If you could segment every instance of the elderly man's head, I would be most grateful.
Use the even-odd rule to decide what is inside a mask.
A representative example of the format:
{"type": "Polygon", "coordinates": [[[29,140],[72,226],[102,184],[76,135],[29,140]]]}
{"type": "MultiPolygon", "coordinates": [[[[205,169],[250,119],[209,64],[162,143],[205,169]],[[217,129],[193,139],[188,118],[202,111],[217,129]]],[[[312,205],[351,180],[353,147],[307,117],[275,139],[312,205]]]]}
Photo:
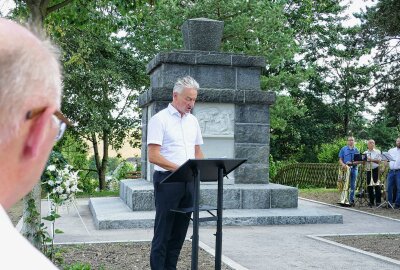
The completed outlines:
{"type": "Polygon", "coordinates": [[[369,139],[367,142],[367,146],[369,150],[373,150],[375,147],[375,141],[373,139],[369,139]]]}
{"type": "Polygon", "coordinates": [[[197,98],[197,92],[199,88],[199,84],[190,76],[186,76],[186,77],[178,79],[174,86],[173,91],[173,100],[172,105],[183,115],[187,113],[190,113],[193,108],[197,98]]]}
{"type": "Polygon", "coordinates": [[[61,75],[59,62],[55,48],[47,41],[42,41],[25,28],[18,24],[8,20],[0,19],[0,135],[0,197],[0,204],[7,208],[27,193],[33,186],[39,178],[60,128],[60,123],[54,116],[60,108],[61,96],[61,75]]]}

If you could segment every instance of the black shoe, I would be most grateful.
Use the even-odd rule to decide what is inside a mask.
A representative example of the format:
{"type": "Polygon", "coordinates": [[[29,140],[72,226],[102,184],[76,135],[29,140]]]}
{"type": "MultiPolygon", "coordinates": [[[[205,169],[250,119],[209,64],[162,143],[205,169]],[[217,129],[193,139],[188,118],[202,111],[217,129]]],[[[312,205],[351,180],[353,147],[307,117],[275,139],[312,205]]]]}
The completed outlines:
{"type": "Polygon", "coordinates": [[[351,203],[350,201],[350,206],[353,207],[355,206],[355,202],[353,200],[351,203]]]}
{"type": "Polygon", "coordinates": [[[371,209],[373,206],[373,204],[372,203],[368,203],[368,205],[371,209]]]}

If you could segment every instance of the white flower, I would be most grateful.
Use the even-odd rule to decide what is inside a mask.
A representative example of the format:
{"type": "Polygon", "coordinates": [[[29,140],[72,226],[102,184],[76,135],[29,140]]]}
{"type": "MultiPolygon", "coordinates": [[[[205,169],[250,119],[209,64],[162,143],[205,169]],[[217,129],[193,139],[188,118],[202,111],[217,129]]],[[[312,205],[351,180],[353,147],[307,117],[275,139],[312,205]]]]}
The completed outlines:
{"type": "Polygon", "coordinates": [[[65,191],[64,190],[61,186],[57,186],[59,187],[56,187],[55,191],[60,194],[61,194],[65,191]]]}
{"type": "Polygon", "coordinates": [[[54,186],[54,181],[50,180],[46,182],[48,183],[47,184],[51,186],[54,186]]]}
{"type": "Polygon", "coordinates": [[[56,166],[54,165],[49,165],[47,168],[48,171],[55,171],[56,170],[56,166]]]}

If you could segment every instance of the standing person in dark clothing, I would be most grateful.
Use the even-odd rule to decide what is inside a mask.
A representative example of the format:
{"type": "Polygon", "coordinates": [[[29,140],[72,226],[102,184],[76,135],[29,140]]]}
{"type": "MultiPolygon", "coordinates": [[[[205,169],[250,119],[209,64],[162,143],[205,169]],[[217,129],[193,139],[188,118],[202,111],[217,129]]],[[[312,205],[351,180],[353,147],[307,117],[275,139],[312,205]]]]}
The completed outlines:
{"type": "Polygon", "coordinates": [[[188,159],[198,158],[204,158],[200,146],[203,142],[199,124],[195,116],[190,113],[194,106],[197,96],[198,84],[192,77],[188,76],[177,81],[173,89],[173,100],[166,109],[160,111],[151,118],[148,125],[148,135],[147,140],[149,161],[155,165],[153,179],[156,210],[156,214],[150,259],[151,269],[155,270],[176,269],[178,259],[188,228],[191,214],[186,215],[173,213],[169,210],[180,207],[193,207],[193,185],[184,183],[172,183],[160,185],[160,182],[174,171],[188,159]]]}
{"type": "Polygon", "coordinates": [[[393,159],[394,160],[389,162],[389,171],[387,179],[387,188],[388,200],[391,204],[395,203],[394,207],[396,208],[400,208],[400,136],[396,141],[396,147],[389,150],[388,152],[393,159]],[[393,193],[395,189],[397,190],[395,194],[393,197],[393,193]]]}

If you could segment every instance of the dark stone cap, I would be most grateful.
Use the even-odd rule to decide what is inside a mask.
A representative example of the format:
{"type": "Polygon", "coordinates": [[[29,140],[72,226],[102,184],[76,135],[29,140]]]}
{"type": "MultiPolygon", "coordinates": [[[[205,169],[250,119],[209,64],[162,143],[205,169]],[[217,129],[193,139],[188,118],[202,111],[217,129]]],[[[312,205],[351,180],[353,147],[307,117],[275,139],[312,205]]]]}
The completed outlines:
{"type": "MultiPolygon", "coordinates": [[[[275,102],[276,96],[275,92],[270,92],[259,90],[241,90],[223,89],[225,90],[217,89],[201,89],[201,87],[198,91],[197,102],[223,103],[246,104],[260,104],[271,105],[275,102]]],[[[168,88],[150,88],[145,92],[140,95],[138,99],[138,105],[142,108],[147,106],[151,103],[155,101],[160,101],[171,102],[171,97],[172,89],[168,88]]]]}
{"type": "Polygon", "coordinates": [[[188,50],[211,51],[219,51],[221,43],[223,32],[223,28],[224,24],[223,21],[219,21],[205,18],[193,18],[195,19],[190,19],[184,22],[182,26],[182,31],[185,49],[188,50]]]}
{"type": "Polygon", "coordinates": [[[146,70],[149,75],[154,69],[164,63],[187,65],[212,65],[221,66],[244,67],[254,67],[265,68],[266,65],[265,58],[260,56],[249,56],[242,54],[238,54],[218,52],[212,51],[208,52],[202,51],[189,51],[175,50],[171,52],[158,53],[148,64],[146,70]]]}

